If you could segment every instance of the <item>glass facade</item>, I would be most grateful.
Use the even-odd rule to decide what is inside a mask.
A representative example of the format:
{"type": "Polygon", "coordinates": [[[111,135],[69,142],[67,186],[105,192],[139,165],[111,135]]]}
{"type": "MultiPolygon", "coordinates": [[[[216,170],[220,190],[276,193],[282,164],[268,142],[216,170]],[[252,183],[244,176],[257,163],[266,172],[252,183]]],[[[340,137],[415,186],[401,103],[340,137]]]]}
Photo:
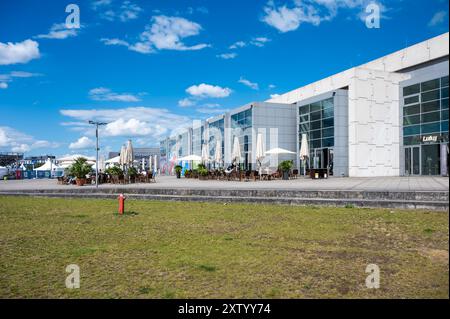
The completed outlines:
{"type": "Polygon", "coordinates": [[[221,152],[222,156],[222,160],[223,162],[225,151],[224,134],[224,120],[222,117],[222,119],[212,122],[208,124],[209,136],[209,142],[210,158],[213,159],[215,158],[216,146],[217,141],[221,141],[222,148],[221,152]]]}
{"type": "Polygon", "coordinates": [[[441,156],[441,144],[448,144],[448,123],[449,95],[448,76],[408,86],[403,88],[403,142],[405,150],[405,175],[439,175],[443,165],[448,165],[446,158],[441,156]]]}
{"type": "Polygon", "coordinates": [[[332,174],[333,160],[334,134],[334,105],[333,98],[329,98],[324,100],[305,105],[299,106],[299,144],[301,149],[302,134],[306,134],[309,142],[310,158],[309,167],[318,168],[330,168],[330,174],[332,174]]]}
{"type": "Polygon", "coordinates": [[[247,109],[247,110],[231,115],[232,144],[236,135],[238,137],[241,150],[241,154],[243,159],[243,163],[241,163],[241,168],[245,170],[251,170],[252,168],[251,162],[252,140],[252,108],[247,109]]]}
{"type": "Polygon", "coordinates": [[[201,156],[202,144],[203,146],[204,140],[204,126],[202,125],[194,128],[193,127],[192,142],[192,154],[194,155],[201,156]]]}

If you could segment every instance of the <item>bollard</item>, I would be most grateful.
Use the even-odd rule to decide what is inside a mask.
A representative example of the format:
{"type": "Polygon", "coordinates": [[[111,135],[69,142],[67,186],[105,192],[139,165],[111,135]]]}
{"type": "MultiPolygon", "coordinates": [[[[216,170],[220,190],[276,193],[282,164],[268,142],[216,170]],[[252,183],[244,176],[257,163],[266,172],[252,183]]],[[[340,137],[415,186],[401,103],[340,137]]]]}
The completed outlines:
{"type": "Polygon", "coordinates": [[[123,215],[125,208],[125,201],[126,197],[122,194],[120,194],[118,198],[119,202],[119,208],[118,213],[121,215],[123,215]]]}

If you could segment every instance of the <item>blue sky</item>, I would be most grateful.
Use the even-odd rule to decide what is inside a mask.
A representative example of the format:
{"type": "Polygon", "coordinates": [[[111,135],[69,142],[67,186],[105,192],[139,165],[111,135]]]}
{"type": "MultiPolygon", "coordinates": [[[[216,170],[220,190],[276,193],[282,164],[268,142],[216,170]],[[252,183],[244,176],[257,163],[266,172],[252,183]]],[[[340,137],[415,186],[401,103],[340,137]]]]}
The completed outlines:
{"type": "Polygon", "coordinates": [[[21,151],[29,155],[82,153],[93,154],[94,135],[86,120],[97,119],[111,123],[101,131],[103,152],[117,149],[130,137],[136,146],[155,146],[161,138],[197,119],[203,119],[250,102],[267,100],[273,94],[280,94],[448,31],[448,1],[439,0],[377,1],[382,13],[380,29],[367,28],[364,21],[365,9],[371,1],[366,0],[194,1],[140,1],[136,0],[32,1],[0,1],[0,151],[21,151]],[[68,14],[65,9],[72,2],[80,7],[81,29],[67,29],[64,23],[68,14]]]}

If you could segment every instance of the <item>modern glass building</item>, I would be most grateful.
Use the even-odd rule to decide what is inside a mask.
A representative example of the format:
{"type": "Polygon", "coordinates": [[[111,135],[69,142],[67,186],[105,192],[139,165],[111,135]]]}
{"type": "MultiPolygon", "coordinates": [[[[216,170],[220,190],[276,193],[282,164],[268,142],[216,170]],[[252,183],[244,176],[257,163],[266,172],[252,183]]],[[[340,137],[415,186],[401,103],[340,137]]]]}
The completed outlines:
{"type": "Polygon", "coordinates": [[[258,134],[262,134],[266,150],[277,147],[293,151],[296,155],[267,156],[266,165],[275,169],[281,160],[293,160],[297,168],[310,167],[328,169],[331,175],[360,177],[379,176],[437,175],[448,175],[449,167],[448,114],[449,34],[446,33],[364,64],[339,73],[262,102],[250,103],[202,123],[200,127],[192,127],[192,139],[188,141],[194,154],[201,155],[201,145],[205,142],[209,143],[211,158],[215,153],[216,141],[221,138],[224,165],[230,164],[234,137],[238,137],[241,150],[240,167],[246,170],[256,169],[256,141],[258,134]],[[306,134],[309,148],[309,157],[305,164],[299,158],[303,134],[306,134]]]}
{"type": "Polygon", "coordinates": [[[448,166],[448,159],[440,157],[448,156],[448,108],[449,104],[448,99],[448,85],[449,79],[447,76],[438,78],[407,86],[403,88],[403,125],[404,171],[405,175],[440,175],[442,171],[446,171],[445,162],[448,166]]]}

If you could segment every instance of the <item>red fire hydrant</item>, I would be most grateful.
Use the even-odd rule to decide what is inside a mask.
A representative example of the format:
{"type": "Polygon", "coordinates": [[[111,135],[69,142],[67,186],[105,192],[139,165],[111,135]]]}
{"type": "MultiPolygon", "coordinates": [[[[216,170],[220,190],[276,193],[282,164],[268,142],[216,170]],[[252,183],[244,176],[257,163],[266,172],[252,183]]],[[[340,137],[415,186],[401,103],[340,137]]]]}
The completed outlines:
{"type": "Polygon", "coordinates": [[[121,215],[123,215],[125,208],[125,201],[126,197],[122,194],[120,194],[118,198],[119,202],[119,208],[118,213],[121,215]]]}

